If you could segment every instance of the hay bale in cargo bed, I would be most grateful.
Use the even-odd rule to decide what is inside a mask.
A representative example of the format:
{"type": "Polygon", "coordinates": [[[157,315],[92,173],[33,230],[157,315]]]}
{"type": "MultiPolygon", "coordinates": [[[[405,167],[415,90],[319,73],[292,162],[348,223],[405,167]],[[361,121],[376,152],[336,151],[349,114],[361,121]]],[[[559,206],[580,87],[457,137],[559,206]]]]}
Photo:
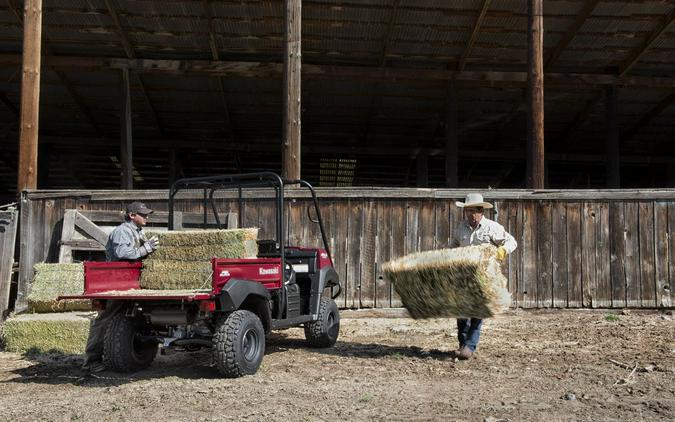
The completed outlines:
{"type": "Polygon", "coordinates": [[[451,317],[465,317],[484,318],[491,317],[507,308],[510,303],[510,295],[506,287],[506,279],[501,272],[500,264],[496,257],[496,247],[489,245],[483,245],[423,252],[410,255],[386,263],[383,268],[386,277],[391,281],[403,304],[414,318],[451,317]]]}
{"type": "Polygon", "coordinates": [[[68,313],[42,314],[23,314],[11,317],[3,325],[1,334],[6,351],[22,353],[49,353],[78,354],[84,353],[90,326],[90,320],[95,317],[96,313],[90,312],[72,312],[68,313]]]}
{"type": "Polygon", "coordinates": [[[186,289],[195,289],[210,288],[211,283],[212,266],[210,260],[194,261],[146,260],[141,275],[140,285],[142,289],[158,289],[163,290],[186,289]]]}
{"type": "Polygon", "coordinates": [[[84,273],[83,264],[79,263],[64,263],[60,264],[44,263],[39,263],[34,265],[34,270],[35,274],[32,280],[30,292],[27,297],[29,311],[40,313],[77,311],[91,310],[91,302],[88,300],[76,300],[58,301],[57,297],[63,295],[77,295],[83,293],[84,281],[84,273]]]}
{"type": "Polygon", "coordinates": [[[140,281],[141,288],[146,289],[173,290],[210,288],[212,271],[211,262],[211,257],[224,258],[256,258],[258,251],[257,242],[258,228],[247,228],[243,229],[215,230],[195,230],[164,232],[147,232],[148,237],[157,236],[161,247],[145,259],[140,281]]]}
{"type": "Polygon", "coordinates": [[[231,243],[239,243],[249,240],[256,241],[258,234],[258,228],[244,228],[240,229],[202,230],[163,231],[159,232],[145,231],[148,238],[158,236],[161,247],[176,246],[192,246],[215,245],[231,243]]]}

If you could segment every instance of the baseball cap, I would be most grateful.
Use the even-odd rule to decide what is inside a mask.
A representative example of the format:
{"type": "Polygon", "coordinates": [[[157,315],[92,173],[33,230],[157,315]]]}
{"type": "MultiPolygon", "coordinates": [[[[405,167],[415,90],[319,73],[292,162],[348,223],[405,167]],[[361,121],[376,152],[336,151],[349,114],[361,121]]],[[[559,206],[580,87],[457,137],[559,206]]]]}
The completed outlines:
{"type": "Polygon", "coordinates": [[[126,210],[127,214],[149,214],[153,213],[153,210],[149,209],[144,203],[140,202],[133,202],[129,204],[128,203],[126,210]]]}

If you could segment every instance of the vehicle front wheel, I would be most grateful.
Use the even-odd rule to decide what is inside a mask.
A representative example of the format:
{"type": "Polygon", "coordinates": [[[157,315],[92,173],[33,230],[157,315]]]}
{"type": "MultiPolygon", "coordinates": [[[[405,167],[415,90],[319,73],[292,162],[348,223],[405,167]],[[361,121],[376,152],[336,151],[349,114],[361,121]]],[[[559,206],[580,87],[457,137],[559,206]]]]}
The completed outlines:
{"type": "Polygon", "coordinates": [[[238,310],[231,313],[217,325],[213,339],[213,357],[220,373],[225,377],[234,378],[256,373],[262,361],[265,351],[265,334],[263,326],[259,318],[252,312],[245,310],[238,310]]]}
{"type": "Polygon", "coordinates": [[[131,372],[140,370],[146,368],[152,364],[157,352],[158,346],[155,341],[144,341],[139,336],[142,332],[143,327],[140,322],[125,317],[124,313],[119,313],[110,320],[104,338],[104,363],[107,368],[120,372],[131,372]]]}
{"type": "Polygon", "coordinates": [[[334,300],[327,298],[321,298],[318,315],[318,320],[305,324],[304,329],[306,338],[310,346],[319,348],[332,347],[337,340],[339,335],[340,319],[338,308],[334,300]]]}

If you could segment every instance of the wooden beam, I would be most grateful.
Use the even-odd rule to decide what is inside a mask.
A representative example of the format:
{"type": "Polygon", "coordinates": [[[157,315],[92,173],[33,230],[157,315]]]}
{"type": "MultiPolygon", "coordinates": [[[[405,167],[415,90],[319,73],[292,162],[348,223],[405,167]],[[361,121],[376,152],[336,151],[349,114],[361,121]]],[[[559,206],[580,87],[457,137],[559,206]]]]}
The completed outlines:
{"type": "MultiPolygon", "coordinates": [[[[126,68],[142,74],[149,73],[179,75],[190,74],[236,78],[251,78],[278,79],[283,73],[283,64],[267,62],[148,59],[138,59],[95,57],[52,56],[47,55],[42,58],[44,66],[60,69],[71,68],[93,70],[126,68]]],[[[510,86],[525,86],[527,81],[527,72],[515,71],[459,71],[443,69],[384,68],[346,65],[324,65],[304,64],[302,68],[303,78],[312,79],[345,79],[374,80],[445,81],[452,80],[461,85],[510,86]]],[[[614,73],[597,74],[571,73],[548,73],[545,77],[547,86],[573,86],[573,87],[614,85],[622,87],[635,87],[675,89],[675,77],[635,76],[625,76],[620,78],[614,73]]],[[[21,65],[21,55],[11,54],[0,54],[0,66],[12,66],[21,65]]]]}
{"type": "Polygon", "coordinates": [[[675,7],[673,7],[669,14],[663,17],[657,26],[644,41],[641,45],[634,49],[628,57],[620,66],[619,69],[618,76],[622,77],[626,75],[645,53],[656,41],[662,34],[666,32],[675,18],[675,7]]]}
{"type": "Polygon", "coordinates": [[[579,30],[601,0],[590,0],[583,2],[581,10],[576,15],[575,20],[568,30],[567,30],[558,43],[548,56],[545,63],[544,69],[547,70],[554,64],[576,35],[579,30]]]}
{"type": "Polygon", "coordinates": [[[543,189],[545,185],[544,154],[544,84],[543,61],[543,0],[528,0],[528,113],[527,136],[527,169],[526,184],[529,189],[543,189]]]}
{"type": "Polygon", "coordinates": [[[283,89],[284,101],[283,143],[282,148],[282,174],[284,178],[293,180],[301,178],[301,0],[284,0],[284,28],[285,44],[284,67],[284,85],[283,89]]]}
{"type": "Polygon", "coordinates": [[[19,160],[17,191],[37,188],[38,142],[40,95],[41,51],[42,19],[42,0],[26,0],[25,5],[23,51],[21,111],[19,160]]]}
{"type": "Polygon", "coordinates": [[[625,135],[621,137],[621,144],[625,145],[642,129],[646,127],[666,109],[675,103],[675,90],[665,97],[640,117],[637,121],[630,129],[626,131],[625,135]]]}
{"type": "Polygon", "coordinates": [[[488,9],[491,3],[491,0],[484,0],[481,8],[474,24],[467,43],[458,60],[457,67],[456,66],[457,71],[463,71],[464,69],[471,50],[479,32],[488,9]]]}
{"type": "Polygon", "coordinates": [[[113,6],[111,0],[104,0],[106,7],[113,22],[114,26],[122,45],[127,57],[131,59],[135,58],[135,54],[131,42],[130,42],[126,32],[123,28],[116,9],[113,6]]]}
{"type": "Polygon", "coordinates": [[[616,189],[620,188],[620,146],[617,99],[617,88],[610,86],[606,88],[605,95],[606,117],[606,152],[607,156],[606,171],[606,187],[616,189]]]}
{"type": "Polygon", "coordinates": [[[131,99],[129,79],[129,72],[126,68],[121,71],[121,92],[120,115],[120,162],[121,168],[120,177],[121,175],[120,188],[128,190],[133,189],[133,145],[132,130],[131,107],[131,99]]]}
{"type": "Polygon", "coordinates": [[[452,188],[458,187],[458,153],[459,135],[458,112],[458,98],[457,89],[451,81],[448,87],[446,98],[446,103],[445,148],[445,187],[452,188]]]}

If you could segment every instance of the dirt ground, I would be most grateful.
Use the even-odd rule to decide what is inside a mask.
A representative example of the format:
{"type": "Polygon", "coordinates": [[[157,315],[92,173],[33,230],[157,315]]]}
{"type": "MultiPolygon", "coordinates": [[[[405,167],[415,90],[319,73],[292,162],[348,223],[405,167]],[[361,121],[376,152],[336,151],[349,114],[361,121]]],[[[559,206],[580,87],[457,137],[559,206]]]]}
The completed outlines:
{"type": "Polygon", "coordinates": [[[485,323],[477,358],[456,362],[449,353],[455,348],[454,320],[420,320],[364,317],[360,312],[343,313],[340,339],[333,349],[306,349],[300,328],[274,333],[268,340],[266,356],[257,375],[232,380],[219,378],[207,352],[159,356],[150,369],[129,375],[105,372],[96,377],[80,371],[81,356],[25,356],[0,352],[0,412],[5,420],[299,420],[436,420],[521,421],[675,420],[675,323],[672,312],[651,312],[565,311],[513,311],[485,323]]]}

